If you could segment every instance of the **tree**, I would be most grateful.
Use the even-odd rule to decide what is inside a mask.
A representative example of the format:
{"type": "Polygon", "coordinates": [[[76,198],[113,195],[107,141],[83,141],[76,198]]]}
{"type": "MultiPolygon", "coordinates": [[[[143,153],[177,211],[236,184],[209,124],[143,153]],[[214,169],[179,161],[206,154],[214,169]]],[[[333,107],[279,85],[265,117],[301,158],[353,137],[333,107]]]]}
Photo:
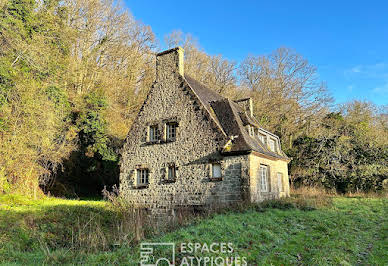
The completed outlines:
{"type": "Polygon", "coordinates": [[[44,177],[66,157],[74,147],[74,133],[68,119],[69,111],[66,92],[63,87],[63,83],[57,77],[62,76],[64,67],[66,63],[66,42],[63,34],[65,29],[61,27],[63,20],[59,17],[52,15],[59,13],[60,6],[49,1],[39,4],[34,1],[25,0],[21,1],[9,1],[2,6],[0,18],[0,70],[0,138],[0,180],[0,192],[4,187],[28,194],[37,195],[40,177],[44,177]]]}
{"type": "Polygon", "coordinates": [[[300,55],[288,48],[280,48],[269,55],[255,56],[249,56],[239,65],[239,72],[241,83],[249,92],[249,95],[254,99],[256,116],[264,127],[275,132],[281,136],[286,147],[290,148],[294,137],[316,126],[315,122],[319,120],[327,111],[332,100],[327,91],[326,86],[323,82],[319,82],[317,74],[316,68],[300,55]]]}
{"type": "Polygon", "coordinates": [[[340,192],[369,191],[374,191],[382,189],[384,180],[388,179],[388,144],[387,139],[388,133],[387,129],[381,129],[380,124],[375,122],[381,118],[375,106],[370,103],[357,101],[344,104],[341,108],[341,111],[327,114],[322,121],[320,129],[309,135],[304,135],[297,138],[294,142],[294,147],[289,151],[293,158],[290,169],[293,182],[296,186],[301,185],[321,185],[329,189],[335,189],[340,192]]]}
{"type": "Polygon", "coordinates": [[[236,63],[225,59],[222,55],[211,56],[205,53],[200,47],[197,41],[189,34],[185,34],[180,31],[174,31],[165,37],[165,41],[169,49],[180,45],[185,51],[185,73],[209,87],[225,96],[233,97],[237,94],[236,86],[237,81],[236,70],[236,63]]]}
{"type": "MultiPolygon", "coordinates": [[[[26,0],[18,1],[11,0],[0,5],[0,136],[0,192],[5,187],[13,189],[26,187],[26,195],[38,191],[39,180],[46,188],[56,182],[57,173],[63,169],[62,164],[66,162],[66,169],[70,174],[78,165],[69,163],[77,152],[85,153],[94,152],[97,156],[79,158],[87,160],[89,165],[114,164],[117,169],[118,149],[128,130],[129,126],[154,79],[154,57],[151,53],[154,45],[154,37],[150,27],[138,22],[116,2],[107,0],[72,0],[63,2],[55,0],[41,1],[26,0]],[[99,94],[106,102],[104,109],[97,110],[88,103],[94,94],[99,94]],[[95,130],[88,130],[89,126],[96,126],[95,130]],[[94,143],[85,141],[85,136],[94,143]]],[[[77,178],[89,178],[85,173],[80,173],[77,178]]]]}

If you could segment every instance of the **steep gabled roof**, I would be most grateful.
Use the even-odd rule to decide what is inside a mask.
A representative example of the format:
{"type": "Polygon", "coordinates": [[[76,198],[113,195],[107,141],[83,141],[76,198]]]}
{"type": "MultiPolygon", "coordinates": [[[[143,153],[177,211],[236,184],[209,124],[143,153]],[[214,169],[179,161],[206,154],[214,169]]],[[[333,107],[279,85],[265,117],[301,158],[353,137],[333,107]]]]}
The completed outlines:
{"type": "Polygon", "coordinates": [[[208,88],[199,82],[189,76],[185,75],[185,80],[197,96],[203,105],[210,114],[211,118],[215,121],[232,140],[231,144],[225,153],[235,154],[236,153],[247,153],[253,151],[255,151],[261,154],[276,158],[289,160],[289,159],[283,152],[277,153],[270,150],[256,137],[251,137],[244,126],[248,124],[254,125],[260,128],[259,124],[255,118],[249,115],[236,103],[222,96],[218,93],[208,88]]]}
{"type": "Polygon", "coordinates": [[[225,99],[224,97],[212,90],[208,88],[196,80],[192,78],[189,76],[185,75],[185,79],[186,81],[193,91],[196,94],[203,105],[210,114],[211,118],[216,122],[221,129],[223,129],[222,125],[221,124],[210,105],[211,101],[217,101],[225,99]]]}

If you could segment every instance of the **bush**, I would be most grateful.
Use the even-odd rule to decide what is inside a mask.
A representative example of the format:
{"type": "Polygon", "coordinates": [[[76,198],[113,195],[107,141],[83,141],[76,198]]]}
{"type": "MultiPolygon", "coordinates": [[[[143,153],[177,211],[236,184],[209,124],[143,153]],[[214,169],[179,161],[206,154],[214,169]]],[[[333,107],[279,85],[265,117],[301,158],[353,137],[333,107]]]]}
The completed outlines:
{"type": "Polygon", "coordinates": [[[368,117],[360,120],[361,115],[349,116],[344,116],[339,113],[333,113],[327,115],[321,124],[322,130],[313,136],[309,135],[303,135],[294,140],[293,147],[288,152],[293,159],[290,164],[290,172],[294,186],[321,186],[329,190],[335,190],[340,193],[378,191],[383,189],[383,181],[388,178],[388,149],[387,142],[383,137],[387,138],[387,131],[376,131],[375,125],[379,124],[373,120],[378,118],[368,117]]]}

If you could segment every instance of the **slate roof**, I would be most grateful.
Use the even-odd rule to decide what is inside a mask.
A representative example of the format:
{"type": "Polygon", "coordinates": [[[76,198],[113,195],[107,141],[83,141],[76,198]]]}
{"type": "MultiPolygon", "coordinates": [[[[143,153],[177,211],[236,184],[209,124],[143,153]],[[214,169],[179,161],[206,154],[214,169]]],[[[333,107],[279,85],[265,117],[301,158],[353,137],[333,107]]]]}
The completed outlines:
{"type": "Polygon", "coordinates": [[[254,151],[272,157],[289,160],[289,159],[281,150],[279,153],[270,151],[267,146],[259,140],[257,136],[254,137],[250,136],[245,126],[248,124],[253,125],[277,139],[277,136],[261,128],[257,120],[249,115],[235,102],[222,96],[218,93],[208,88],[199,82],[187,75],[185,75],[185,80],[210,114],[211,118],[221,127],[228,137],[232,138],[232,143],[227,150],[225,148],[223,152],[232,154],[239,153],[248,153],[254,151]]]}

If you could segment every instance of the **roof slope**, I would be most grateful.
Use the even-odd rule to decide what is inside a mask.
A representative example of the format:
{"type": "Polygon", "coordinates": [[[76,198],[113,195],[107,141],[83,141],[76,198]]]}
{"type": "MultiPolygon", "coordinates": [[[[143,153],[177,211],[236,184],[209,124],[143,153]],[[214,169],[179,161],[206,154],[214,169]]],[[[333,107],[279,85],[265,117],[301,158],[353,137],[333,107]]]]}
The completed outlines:
{"type": "Polygon", "coordinates": [[[222,96],[218,93],[208,88],[199,82],[189,76],[185,75],[185,79],[190,87],[198,97],[201,102],[210,114],[212,119],[217,123],[232,140],[232,144],[228,150],[228,153],[236,153],[256,151],[262,154],[281,159],[289,159],[282,151],[279,153],[273,152],[256,137],[251,137],[244,126],[245,124],[251,124],[260,128],[257,120],[249,115],[236,103],[222,96]]]}

